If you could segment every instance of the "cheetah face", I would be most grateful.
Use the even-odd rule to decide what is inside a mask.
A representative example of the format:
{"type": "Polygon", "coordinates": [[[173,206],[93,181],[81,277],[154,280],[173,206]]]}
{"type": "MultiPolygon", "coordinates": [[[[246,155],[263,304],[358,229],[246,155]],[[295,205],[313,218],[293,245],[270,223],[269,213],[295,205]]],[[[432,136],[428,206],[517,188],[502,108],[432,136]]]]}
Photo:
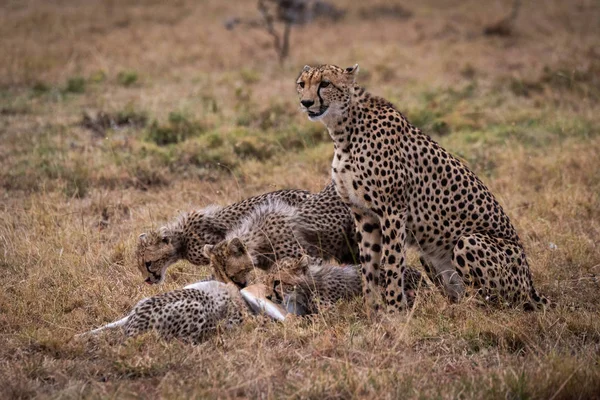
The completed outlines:
{"type": "Polygon", "coordinates": [[[355,66],[344,69],[331,65],[325,65],[314,67],[306,65],[301,72],[296,82],[302,110],[308,114],[308,118],[312,121],[318,121],[328,116],[336,118],[342,116],[347,109],[350,98],[351,90],[354,85],[356,75],[359,69],[357,63],[355,66]]]}
{"type": "Polygon", "coordinates": [[[178,260],[177,251],[176,247],[172,240],[167,236],[158,232],[152,232],[148,233],[142,233],[139,237],[136,252],[136,257],[137,267],[145,278],[145,282],[149,284],[158,284],[163,281],[167,268],[178,260]]]}
{"type": "Polygon", "coordinates": [[[254,263],[252,258],[244,245],[239,238],[234,238],[230,240],[224,240],[215,245],[204,245],[204,255],[210,260],[210,264],[217,279],[228,284],[232,282],[239,286],[244,287],[247,282],[247,276],[254,268],[254,263]]]}

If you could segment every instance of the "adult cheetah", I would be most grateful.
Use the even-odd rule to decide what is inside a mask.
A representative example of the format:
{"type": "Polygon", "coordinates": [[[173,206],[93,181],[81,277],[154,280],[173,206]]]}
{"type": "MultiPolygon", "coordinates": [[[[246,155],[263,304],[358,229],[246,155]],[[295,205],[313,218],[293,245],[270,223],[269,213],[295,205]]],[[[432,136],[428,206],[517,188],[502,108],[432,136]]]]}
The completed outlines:
{"type": "Polygon", "coordinates": [[[306,244],[310,252],[326,259],[333,258],[343,262],[354,262],[354,256],[358,251],[355,237],[354,220],[350,211],[337,194],[334,185],[330,182],[324,189],[317,193],[312,193],[302,190],[291,189],[272,192],[253,197],[225,207],[213,206],[183,214],[173,221],[157,230],[143,233],[139,237],[135,253],[137,266],[148,284],[157,284],[163,281],[168,267],[179,260],[184,259],[196,265],[206,265],[208,260],[203,254],[203,247],[207,244],[215,244],[223,240],[228,233],[237,226],[256,209],[269,201],[279,201],[296,208],[297,222],[305,228],[306,244]]]}
{"type": "Polygon", "coordinates": [[[385,303],[389,311],[405,309],[408,304],[404,279],[407,245],[416,246],[428,275],[452,301],[459,301],[471,287],[486,300],[527,309],[540,308],[549,302],[535,291],[522,244],[513,226],[493,194],[470,169],[414,126],[388,101],[370,94],[355,83],[358,65],[344,69],[331,65],[305,66],[296,81],[301,106],[311,121],[320,121],[326,126],[334,144],[332,175],[338,194],[352,210],[356,223],[365,298],[368,312],[379,309],[383,301],[378,285],[380,279],[385,279],[385,303]]]}

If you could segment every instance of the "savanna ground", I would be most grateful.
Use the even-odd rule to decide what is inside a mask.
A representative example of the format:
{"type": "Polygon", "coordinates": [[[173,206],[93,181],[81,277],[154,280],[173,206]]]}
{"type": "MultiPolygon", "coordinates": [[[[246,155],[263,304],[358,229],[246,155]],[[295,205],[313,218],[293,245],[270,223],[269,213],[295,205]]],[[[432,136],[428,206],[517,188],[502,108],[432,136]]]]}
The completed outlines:
{"type": "Polygon", "coordinates": [[[242,27],[228,32],[221,23],[232,15],[256,15],[254,2],[193,1],[159,2],[109,1],[3,1],[0,17],[0,230],[2,286],[0,293],[0,398],[63,397],[381,398],[600,398],[600,245],[600,4],[595,0],[524,2],[511,36],[484,36],[483,28],[509,13],[510,1],[431,0],[401,3],[413,13],[370,12],[366,2],[336,1],[348,12],[340,22],[318,21],[292,30],[291,56],[279,66],[267,33],[242,27]],[[257,319],[197,346],[159,340],[152,334],[123,342],[118,331],[90,341],[72,341],[72,335],[118,318],[143,297],[180,287],[208,273],[182,261],[173,267],[164,286],[147,288],[133,264],[132,252],[138,233],[172,219],[179,211],[214,203],[226,204],[251,195],[289,186],[317,191],[328,182],[332,146],[321,124],[309,122],[299,111],[293,83],[303,64],[332,63],[344,66],[361,63],[360,81],[370,90],[393,101],[411,120],[468,163],[498,196],[524,240],[537,288],[557,304],[545,314],[487,309],[468,302],[452,306],[434,291],[423,291],[412,314],[368,323],[359,300],[327,311],[313,318],[276,323],[257,319]]]}

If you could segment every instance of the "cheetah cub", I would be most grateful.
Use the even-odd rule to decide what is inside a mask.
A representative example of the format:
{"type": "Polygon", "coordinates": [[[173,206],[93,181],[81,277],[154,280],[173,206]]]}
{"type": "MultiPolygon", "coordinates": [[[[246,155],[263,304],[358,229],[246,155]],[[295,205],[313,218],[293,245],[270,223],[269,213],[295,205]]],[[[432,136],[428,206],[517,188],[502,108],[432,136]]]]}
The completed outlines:
{"type": "MultiPolygon", "coordinates": [[[[253,197],[226,207],[210,206],[204,209],[182,214],[179,218],[156,231],[141,234],[138,241],[136,251],[137,266],[149,284],[156,284],[163,281],[168,267],[179,260],[184,259],[196,265],[206,265],[208,260],[203,254],[203,247],[207,244],[216,244],[224,239],[235,228],[257,210],[270,202],[278,202],[293,207],[295,224],[303,227],[304,246],[308,252],[325,259],[334,259],[344,262],[353,262],[358,251],[355,237],[354,220],[350,211],[337,194],[334,185],[330,182],[324,189],[317,193],[311,193],[301,190],[282,190],[253,197]]],[[[265,225],[265,229],[274,232],[278,227],[265,225]]]]}
{"type": "Polygon", "coordinates": [[[261,292],[253,292],[257,297],[283,305],[287,313],[302,315],[317,313],[320,308],[330,306],[341,300],[348,300],[360,294],[362,287],[359,267],[351,265],[341,266],[329,263],[321,259],[308,256],[302,256],[298,258],[287,257],[278,260],[265,270],[256,267],[251,253],[239,238],[234,238],[215,245],[205,245],[205,253],[210,259],[215,278],[220,281],[249,289],[255,287],[261,287],[261,292]]]}
{"type": "Polygon", "coordinates": [[[122,327],[127,337],[135,336],[154,329],[165,339],[171,339],[175,338],[194,343],[199,343],[216,333],[218,327],[231,328],[240,323],[250,313],[237,287],[214,281],[202,281],[187,286],[182,289],[172,291],[141,300],[126,317],[78,336],[82,336],[99,333],[105,330],[122,327]]]}
{"type": "Polygon", "coordinates": [[[146,283],[157,284],[163,282],[167,268],[179,260],[184,259],[196,265],[204,265],[209,262],[204,256],[202,251],[205,244],[216,244],[225,238],[226,233],[234,227],[254,209],[269,200],[278,200],[292,206],[297,205],[306,200],[311,195],[309,191],[291,189],[267,193],[249,198],[237,203],[224,207],[212,205],[200,210],[184,213],[170,223],[160,228],[159,230],[141,234],[138,239],[136,250],[137,267],[146,279],[146,283]]]}
{"type": "Polygon", "coordinates": [[[310,234],[298,216],[298,208],[276,200],[271,200],[257,208],[244,219],[226,235],[225,240],[215,245],[205,245],[204,254],[210,261],[215,277],[224,282],[231,282],[241,287],[248,286],[247,277],[248,272],[257,268],[266,271],[270,270],[277,261],[286,258],[299,259],[306,255],[318,256],[319,252],[309,242],[307,238],[310,234]],[[217,254],[221,256],[215,258],[217,254]]]}
{"type": "Polygon", "coordinates": [[[425,270],[429,277],[452,302],[458,301],[465,296],[467,288],[472,288],[487,301],[530,309],[542,308],[549,302],[535,290],[523,246],[510,220],[492,193],[468,167],[411,124],[390,102],[370,94],[355,83],[359,65],[344,69],[331,65],[305,66],[296,80],[297,90],[302,108],[310,120],[323,122],[334,143],[332,175],[338,194],[352,210],[356,224],[365,299],[368,312],[379,309],[384,302],[390,311],[403,310],[408,306],[405,278],[406,248],[413,245],[420,254],[425,270]],[[384,279],[384,297],[379,289],[379,279],[384,279]]]}

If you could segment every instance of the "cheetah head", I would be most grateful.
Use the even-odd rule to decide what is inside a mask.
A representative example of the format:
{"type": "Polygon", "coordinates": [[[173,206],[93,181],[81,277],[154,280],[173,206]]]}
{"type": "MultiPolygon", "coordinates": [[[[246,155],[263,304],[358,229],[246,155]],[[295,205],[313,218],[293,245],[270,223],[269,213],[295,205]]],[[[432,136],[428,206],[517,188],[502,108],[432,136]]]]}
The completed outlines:
{"type": "Polygon", "coordinates": [[[167,268],[172,264],[179,260],[178,242],[166,231],[154,231],[147,233],[143,233],[139,236],[136,251],[136,262],[138,268],[145,278],[145,282],[149,284],[157,284],[163,282],[167,268]]]}
{"type": "Polygon", "coordinates": [[[226,283],[233,283],[241,287],[246,286],[249,273],[254,270],[254,261],[242,241],[238,238],[234,238],[230,240],[224,240],[215,245],[204,245],[204,254],[210,261],[211,266],[216,279],[226,283]]]}
{"type": "Polygon", "coordinates": [[[302,110],[307,113],[310,120],[315,121],[321,120],[326,117],[337,119],[343,115],[347,109],[355,83],[355,78],[359,69],[358,64],[345,69],[332,65],[324,65],[313,67],[306,65],[301,72],[296,82],[302,110]]]}

